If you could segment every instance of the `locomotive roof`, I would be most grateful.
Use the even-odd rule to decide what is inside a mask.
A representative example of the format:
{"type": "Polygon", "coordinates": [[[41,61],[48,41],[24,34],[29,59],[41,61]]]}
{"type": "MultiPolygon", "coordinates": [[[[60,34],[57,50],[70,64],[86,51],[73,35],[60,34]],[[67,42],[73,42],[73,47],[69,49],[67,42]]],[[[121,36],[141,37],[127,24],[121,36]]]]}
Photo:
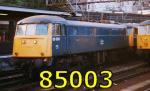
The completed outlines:
{"type": "Polygon", "coordinates": [[[115,24],[111,24],[97,23],[91,22],[77,21],[72,21],[68,20],[67,23],[67,25],[78,26],[85,26],[98,27],[102,27],[109,28],[107,27],[112,28],[126,28],[126,26],[124,25],[115,24]]]}
{"type": "Polygon", "coordinates": [[[72,26],[84,26],[99,27],[103,27],[118,28],[125,28],[125,26],[124,25],[114,24],[109,24],[99,23],[89,22],[79,21],[75,21],[67,20],[58,16],[44,15],[35,15],[37,16],[32,16],[21,20],[16,24],[28,24],[43,23],[61,23],[72,26]]]}
{"type": "Polygon", "coordinates": [[[140,25],[150,25],[150,20],[145,20],[147,21],[142,22],[140,25]]]}
{"type": "Polygon", "coordinates": [[[26,24],[39,23],[61,23],[67,21],[65,19],[58,16],[42,15],[35,15],[37,16],[32,16],[21,20],[16,24],[26,24]]]}

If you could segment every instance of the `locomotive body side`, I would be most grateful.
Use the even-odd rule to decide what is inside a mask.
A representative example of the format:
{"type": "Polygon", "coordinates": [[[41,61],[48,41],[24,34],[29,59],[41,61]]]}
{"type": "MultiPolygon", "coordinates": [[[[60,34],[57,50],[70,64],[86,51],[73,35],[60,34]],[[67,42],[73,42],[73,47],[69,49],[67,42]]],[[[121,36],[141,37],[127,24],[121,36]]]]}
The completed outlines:
{"type": "Polygon", "coordinates": [[[119,25],[111,24],[107,24],[89,23],[87,24],[86,22],[74,21],[67,21],[70,22],[66,25],[67,27],[67,34],[68,51],[69,51],[68,53],[74,54],[79,53],[94,52],[110,50],[120,49],[123,48],[128,47],[128,36],[126,34],[126,27],[119,25]]]}

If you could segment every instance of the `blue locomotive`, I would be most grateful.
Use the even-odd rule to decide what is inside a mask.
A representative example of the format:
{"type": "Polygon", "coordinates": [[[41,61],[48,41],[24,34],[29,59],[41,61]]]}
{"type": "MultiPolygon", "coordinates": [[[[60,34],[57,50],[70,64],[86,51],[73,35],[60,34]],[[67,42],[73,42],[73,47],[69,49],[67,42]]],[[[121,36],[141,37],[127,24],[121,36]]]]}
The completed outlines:
{"type": "MultiPolygon", "coordinates": [[[[89,22],[67,20],[58,16],[43,15],[39,15],[35,16],[29,17],[19,21],[17,24],[16,35],[15,33],[13,51],[13,56],[17,58],[29,58],[34,60],[39,59],[41,59],[45,61],[56,61],[56,60],[61,63],[65,63],[67,59],[70,62],[79,61],[84,58],[84,62],[85,63],[86,59],[99,60],[96,62],[100,63],[101,59],[101,55],[104,61],[104,58],[106,51],[113,51],[118,50],[129,47],[128,38],[128,36],[126,32],[126,26],[117,24],[108,24],[89,22]],[[102,53],[103,55],[100,54],[102,53]]],[[[31,61],[34,62],[38,62],[36,61],[31,61]]]]}

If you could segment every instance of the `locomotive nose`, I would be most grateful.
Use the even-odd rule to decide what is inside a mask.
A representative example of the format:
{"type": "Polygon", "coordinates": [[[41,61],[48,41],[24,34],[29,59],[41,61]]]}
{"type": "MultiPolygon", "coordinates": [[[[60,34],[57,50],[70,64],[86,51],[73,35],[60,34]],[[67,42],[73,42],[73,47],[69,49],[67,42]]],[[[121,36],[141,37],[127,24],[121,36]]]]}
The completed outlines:
{"type": "Polygon", "coordinates": [[[48,42],[48,38],[46,37],[33,37],[31,38],[16,38],[14,42],[13,55],[15,57],[50,57],[52,56],[50,50],[51,52],[50,46],[48,42]]]}

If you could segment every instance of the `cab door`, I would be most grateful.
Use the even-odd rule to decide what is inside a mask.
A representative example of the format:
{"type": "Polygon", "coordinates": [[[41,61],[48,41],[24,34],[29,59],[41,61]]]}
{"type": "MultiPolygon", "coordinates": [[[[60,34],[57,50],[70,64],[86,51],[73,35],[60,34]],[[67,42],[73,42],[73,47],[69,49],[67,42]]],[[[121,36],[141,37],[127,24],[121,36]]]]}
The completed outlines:
{"type": "Polygon", "coordinates": [[[134,31],[133,36],[133,40],[134,48],[137,48],[137,41],[138,29],[136,28],[134,28],[134,29],[133,33],[134,31]]]}
{"type": "Polygon", "coordinates": [[[66,44],[66,38],[67,40],[66,33],[66,26],[64,25],[59,25],[61,26],[60,37],[60,55],[64,55],[66,52],[67,45],[66,44]]]}
{"type": "Polygon", "coordinates": [[[53,48],[52,46],[53,52],[53,56],[60,56],[65,54],[66,48],[66,37],[65,30],[66,32],[65,27],[65,25],[61,24],[53,24],[52,34],[53,33],[52,39],[53,43],[52,41],[53,48]]]}

